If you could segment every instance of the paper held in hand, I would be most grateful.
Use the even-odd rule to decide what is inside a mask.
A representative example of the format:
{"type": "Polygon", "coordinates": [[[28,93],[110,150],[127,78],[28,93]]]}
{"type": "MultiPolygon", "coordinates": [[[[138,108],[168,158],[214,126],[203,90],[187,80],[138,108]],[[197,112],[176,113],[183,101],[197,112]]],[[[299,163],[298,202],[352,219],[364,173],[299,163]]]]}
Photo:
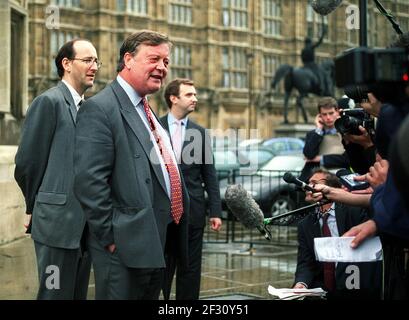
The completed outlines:
{"type": "Polygon", "coordinates": [[[354,249],[349,246],[354,237],[322,237],[320,238],[314,238],[314,247],[316,259],[322,262],[368,262],[379,261],[383,259],[382,250],[382,245],[378,236],[366,240],[354,249]]]}

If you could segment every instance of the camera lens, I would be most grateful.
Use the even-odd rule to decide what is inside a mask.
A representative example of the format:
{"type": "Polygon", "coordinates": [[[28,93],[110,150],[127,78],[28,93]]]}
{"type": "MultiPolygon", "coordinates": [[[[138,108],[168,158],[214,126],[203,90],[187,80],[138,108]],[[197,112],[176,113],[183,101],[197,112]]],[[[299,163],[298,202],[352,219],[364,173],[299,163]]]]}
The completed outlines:
{"type": "Polygon", "coordinates": [[[361,133],[359,129],[359,125],[363,125],[361,120],[351,116],[345,115],[343,115],[335,121],[335,126],[338,132],[342,133],[340,134],[345,134],[360,135],[361,133]]]}

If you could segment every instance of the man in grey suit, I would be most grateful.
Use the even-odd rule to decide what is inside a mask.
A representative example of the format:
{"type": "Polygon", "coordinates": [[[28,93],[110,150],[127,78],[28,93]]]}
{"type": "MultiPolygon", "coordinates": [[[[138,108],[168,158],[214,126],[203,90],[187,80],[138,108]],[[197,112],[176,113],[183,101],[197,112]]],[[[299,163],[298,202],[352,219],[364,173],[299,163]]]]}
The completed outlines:
{"type": "Polygon", "coordinates": [[[205,129],[188,118],[188,114],[194,111],[197,103],[197,96],[193,81],[189,79],[174,79],[166,86],[164,97],[171,111],[161,119],[164,128],[170,132],[175,153],[181,168],[190,198],[189,245],[189,268],[184,268],[170,246],[166,253],[167,265],[163,287],[164,298],[169,299],[174,274],[177,269],[176,284],[176,300],[192,300],[199,299],[201,274],[202,252],[204,229],[206,222],[206,204],[204,191],[208,193],[209,217],[210,227],[217,232],[222,225],[221,216],[221,203],[219,185],[213,159],[210,138],[205,129]]]}
{"type": "Polygon", "coordinates": [[[73,194],[73,181],[74,171],[73,162],[76,115],[82,101],[84,92],[93,85],[96,73],[100,65],[95,47],[87,40],[76,39],[66,43],[60,49],[55,59],[58,74],[62,80],[57,85],[35,98],[27,113],[22,132],[21,140],[15,159],[15,178],[24,194],[29,222],[26,226],[34,241],[38,267],[39,283],[38,299],[86,299],[91,262],[84,244],[86,237],[86,220],[80,205],[73,194]]]}
{"type": "Polygon", "coordinates": [[[182,261],[187,265],[187,230],[189,198],[183,186],[183,178],[178,169],[169,137],[148,105],[146,96],[159,90],[167,74],[171,44],[167,36],[147,30],[129,35],[121,46],[117,70],[118,74],[115,80],[105,88],[86,102],[79,113],[77,119],[75,163],[75,193],[84,210],[90,230],[89,243],[95,276],[96,299],[158,299],[165,265],[164,251],[167,241],[172,241],[182,261]]]}

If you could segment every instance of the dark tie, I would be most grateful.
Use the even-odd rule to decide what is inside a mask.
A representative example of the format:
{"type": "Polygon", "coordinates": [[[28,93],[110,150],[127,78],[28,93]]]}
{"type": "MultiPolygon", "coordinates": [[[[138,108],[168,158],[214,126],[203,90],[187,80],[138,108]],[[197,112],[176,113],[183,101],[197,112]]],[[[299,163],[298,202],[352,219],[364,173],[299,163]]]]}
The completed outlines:
{"type": "Polygon", "coordinates": [[[145,97],[142,99],[144,108],[149,124],[151,130],[153,134],[160,151],[161,155],[166,167],[169,176],[171,192],[171,213],[172,217],[176,224],[178,224],[182,216],[183,212],[183,198],[182,191],[181,182],[179,174],[178,169],[165,145],[164,145],[161,137],[159,133],[156,129],[156,126],[153,120],[153,116],[147,101],[145,97]]]}
{"type": "MultiPolygon", "coordinates": [[[[327,290],[332,291],[335,289],[335,263],[333,262],[325,262],[323,263],[324,271],[324,284],[327,290]]],[[[329,215],[329,213],[328,213],[324,215],[322,219],[323,223],[322,230],[323,237],[331,237],[331,233],[327,222],[329,215]]]]}

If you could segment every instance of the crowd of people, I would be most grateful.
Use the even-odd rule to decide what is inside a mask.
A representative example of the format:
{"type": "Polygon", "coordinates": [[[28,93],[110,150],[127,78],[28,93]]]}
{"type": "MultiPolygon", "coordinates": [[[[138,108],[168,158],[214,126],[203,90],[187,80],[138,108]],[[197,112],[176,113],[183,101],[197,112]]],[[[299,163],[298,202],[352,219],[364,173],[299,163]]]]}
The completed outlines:
{"type": "MultiPolygon", "coordinates": [[[[64,43],[54,60],[61,80],[58,85],[37,96],[28,109],[16,158],[15,178],[25,196],[27,219],[27,231],[34,241],[39,277],[38,299],[86,299],[91,266],[94,270],[96,299],[158,299],[162,290],[164,299],[169,299],[174,276],[176,272],[176,299],[199,299],[203,236],[206,217],[205,190],[209,199],[209,222],[213,230],[220,230],[222,224],[219,187],[206,130],[188,118],[197,105],[197,92],[191,79],[174,79],[165,87],[164,96],[170,113],[159,119],[150,107],[147,97],[160,90],[167,76],[172,44],[167,36],[154,31],[144,30],[127,36],[120,49],[116,78],[102,90],[86,101],[83,94],[93,85],[101,64],[96,49],[89,40],[77,39],[64,43]],[[58,268],[58,282],[50,281],[50,265],[58,268]]],[[[381,102],[375,93],[368,93],[366,101],[360,101],[361,107],[378,119],[375,133],[360,125],[358,134],[336,132],[335,123],[340,111],[337,101],[330,97],[319,100],[315,129],[307,134],[304,150],[306,163],[301,176],[314,189],[306,193],[306,200],[313,202],[327,200],[299,224],[299,252],[294,288],[324,287],[334,297],[363,297],[391,299],[404,299],[409,297],[408,283],[409,209],[405,184],[408,171],[407,150],[403,141],[408,129],[408,120],[404,121],[409,109],[409,85],[397,86],[393,100],[381,102]],[[323,236],[354,236],[353,248],[375,234],[381,235],[384,254],[384,263],[361,263],[362,286],[356,293],[344,287],[347,263],[319,263],[314,256],[313,238],[323,236]],[[364,190],[347,190],[330,170],[345,168],[360,174],[355,180],[368,182],[370,186],[364,190]]],[[[404,35],[398,45],[409,47],[408,37],[404,35]]]]}

